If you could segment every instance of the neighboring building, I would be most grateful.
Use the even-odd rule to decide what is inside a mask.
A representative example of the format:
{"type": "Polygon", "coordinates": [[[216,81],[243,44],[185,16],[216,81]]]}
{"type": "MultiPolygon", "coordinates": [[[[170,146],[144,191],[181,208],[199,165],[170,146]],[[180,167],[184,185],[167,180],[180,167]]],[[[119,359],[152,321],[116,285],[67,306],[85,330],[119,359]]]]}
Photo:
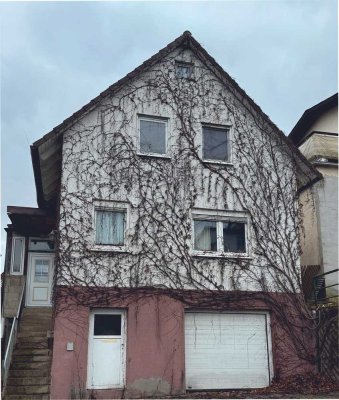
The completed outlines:
{"type": "Polygon", "coordinates": [[[297,195],[322,177],[260,109],[189,33],[185,33],[32,145],[31,149],[39,209],[10,207],[5,273],[5,315],[9,330],[20,319],[18,339],[6,340],[15,348],[7,385],[7,395],[27,394],[65,398],[148,397],[199,389],[253,388],[268,386],[272,379],[314,369],[313,331],[306,329],[311,320],[305,317],[299,283],[300,271],[297,195]],[[25,283],[23,318],[18,310],[25,283]],[[55,313],[51,330],[51,305],[55,313]],[[47,372],[52,358],[50,383],[47,372]]]}
{"type": "MultiPolygon", "coordinates": [[[[301,201],[303,205],[304,225],[303,253],[301,257],[301,262],[305,269],[304,276],[309,282],[312,275],[327,273],[338,269],[338,94],[335,94],[316,105],[306,110],[288,136],[304,155],[323,176],[323,179],[302,194],[301,201]]],[[[326,292],[329,301],[336,301],[338,294],[338,271],[324,276],[324,284],[329,287],[326,292]]],[[[312,291],[308,291],[309,297],[312,291]]]]}

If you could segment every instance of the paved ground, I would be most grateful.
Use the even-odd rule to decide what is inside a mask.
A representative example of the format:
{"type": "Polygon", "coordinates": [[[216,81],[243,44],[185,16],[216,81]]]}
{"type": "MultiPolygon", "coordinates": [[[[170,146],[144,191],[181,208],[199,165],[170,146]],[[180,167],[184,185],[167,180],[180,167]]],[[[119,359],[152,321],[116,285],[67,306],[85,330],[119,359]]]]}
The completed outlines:
{"type": "Polygon", "coordinates": [[[228,391],[224,392],[192,392],[185,395],[174,397],[165,397],[171,399],[232,399],[328,399],[339,399],[339,392],[318,393],[318,394],[283,393],[266,393],[262,394],[258,393],[254,393],[250,391],[228,391]]]}

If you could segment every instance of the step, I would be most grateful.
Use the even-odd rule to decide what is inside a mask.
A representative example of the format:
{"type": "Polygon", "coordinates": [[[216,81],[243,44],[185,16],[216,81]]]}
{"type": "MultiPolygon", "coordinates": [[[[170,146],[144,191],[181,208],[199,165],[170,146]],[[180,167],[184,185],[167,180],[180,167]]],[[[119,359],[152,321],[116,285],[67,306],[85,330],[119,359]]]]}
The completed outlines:
{"type": "Polygon", "coordinates": [[[40,355],[50,355],[51,353],[52,352],[48,349],[35,349],[29,348],[31,349],[16,349],[13,351],[13,355],[12,357],[18,356],[22,356],[27,355],[27,356],[40,355]]]}
{"type": "Polygon", "coordinates": [[[34,362],[46,362],[50,361],[51,357],[48,355],[13,355],[12,358],[12,363],[34,362]]]}
{"type": "Polygon", "coordinates": [[[18,337],[17,339],[17,343],[25,342],[32,343],[37,343],[47,341],[47,335],[41,335],[43,336],[38,336],[22,337],[18,337]]]}
{"type": "Polygon", "coordinates": [[[33,324],[38,322],[45,323],[49,323],[52,321],[52,317],[50,316],[41,316],[35,315],[37,316],[29,316],[21,317],[20,320],[21,321],[26,324],[33,324]]]}
{"type": "Polygon", "coordinates": [[[39,394],[41,395],[5,395],[4,400],[43,400],[49,400],[50,398],[49,393],[48,395],[44,394],[39,394]]]}
{"type": "Polygon", "coordinates": [[[13,385],[20,386],[39,385],[48,385],[49,383],[49,377],[47,376],[45,377],[24,377],[8,378],[7,381],[7,386],[15,386],[13,385]]]}
{"type": "Polygon", "coordinates": [[[50,372],[49,368],[47,368],[43,370],[37,370],[33,369],[27,370],[29,369],[21,369],[17,370],[13,369],[10,369],[9,374],[9,378],[29,377],[48,377],[50,373],[50,372]]]}
{"type": "Polygon", "coordinates": [[[48,394],[49,392],[49,385],[36,385],[22,386],[18,386],[12,385],[14,386],[7,385],[6,388],[6,394],[24,395],[25,394],[33,395],[38,394],[48,394]]]}
{"type": "Polygon", "coordinates": [[[40,330],[39,332],[35,331],[24,331],[26,332],[19,331],[19,333],[17,335],[18,338],[33,337],[47,337],[47,331],[49,330],[45,329],[47,330],[40,330]]]}
{"type": "Polygon", "coordinates": [[[39,349],[47,349],[48,347],[48,342],[46,338],[44,341],[37,342],[33,342],[22,340],[23,339],[22,337],[20,342],[18,341],[15,346],[15,350],[28,349],[36,350],[39,349]]]}
{"type": "Polygon", "coordinates": [[[22,333],[31,333],[42,334],[51,329],[49,329],[40,325],[34,326],[30,326],[24,325],[19,328],[19,334],[22,333]]]}
{"type": "Polygon", "coordinates": [[[37,370],[42,369],[40,370],[48,369],[50,366],[50,361],[46,361],[42,362],[34,362],[30,363],[26,362],[12,362],[10,368],[16,370],[29,370],[34,369],[32,370],[37,370]]]}
{"type": "Polygon", "coordinates": [[[22,311],[23,314],[32,314],[40,312],[41,313],[52,313],[52,307],[24,307],[22,311]]]}

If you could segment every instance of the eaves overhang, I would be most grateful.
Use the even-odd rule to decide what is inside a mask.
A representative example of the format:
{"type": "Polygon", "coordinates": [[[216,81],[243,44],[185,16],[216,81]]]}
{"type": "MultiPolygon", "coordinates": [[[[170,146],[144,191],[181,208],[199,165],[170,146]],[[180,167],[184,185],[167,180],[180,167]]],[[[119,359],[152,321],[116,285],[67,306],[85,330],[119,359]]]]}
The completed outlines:
{"type": "Polygon", "coordinates": [[[40,208],[36,208],[15,206],[7,206],[7,214],[12,223],[10,229],[15,232],[20,234],[32,236],[37,235],[47,235],[56,228],[56,221],[55,216],[40,208]]]}

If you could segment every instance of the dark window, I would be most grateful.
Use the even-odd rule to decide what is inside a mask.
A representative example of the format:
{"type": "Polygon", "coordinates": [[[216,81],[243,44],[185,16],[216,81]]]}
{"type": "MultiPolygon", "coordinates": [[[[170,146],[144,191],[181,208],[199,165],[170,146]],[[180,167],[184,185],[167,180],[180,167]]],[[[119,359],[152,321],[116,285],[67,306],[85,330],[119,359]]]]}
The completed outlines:
{"type": "Polygon", "coordinates": [[[223,236],[224,250],[225,252],[242,253],[246,253],[245,234],[245,224],[236,222],[223,222],[223,236]]]}
{"type": "Polygon", "coordinates": [[[117,335],[121,335],[121,315],[103,314],[95,314],[94,317],[94,335],[97,336],[102,336],[106,335],[108,336],[117,335]]]}
{"type": "Polygon", "coordinates": [[[222,161],[226,162],[230,160],[230,151],[229,130],[230,129],[226,128],[203,127],[203,159],[208,160],[213,160],[222,161]]]}
{"type": "Polygon", "coordinates": [[[216,221],[204,221],[194,220],[194,247],[196,250],[207,251],[217,251],[217,242],[216,225],[216,221]]]}
{"type": "Polygon", "coordinates": [[[140,152],[143,153],[166,154],[166,121],[140,119],[140,152]]]}

